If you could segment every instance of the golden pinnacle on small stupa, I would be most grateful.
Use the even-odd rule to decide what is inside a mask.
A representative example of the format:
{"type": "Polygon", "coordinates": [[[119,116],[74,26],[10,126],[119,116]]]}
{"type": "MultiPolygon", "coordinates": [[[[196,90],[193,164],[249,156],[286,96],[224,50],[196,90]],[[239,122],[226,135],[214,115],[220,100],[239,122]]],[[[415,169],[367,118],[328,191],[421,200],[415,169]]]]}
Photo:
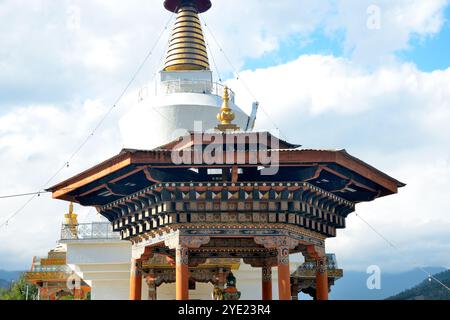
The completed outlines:
{"type": "Polygon", "coordinates": [[[78,221],[77,219],[78,215],[74,213],[74,206],[73,202],[70,202],[69,208],[69,212],[68,213],[64,215],[64,224],[72,234],[72,236],[77,237],[78,230],[77,229],[78,225],[78,221]]]}
{"type": "Polygon", "coordinates": [[[78,225],[77,217],[78,215],[74,213],[74,207],[73,202],[70,202],[69,208],[69,212],[66,214],[65,215],[65,224],[68,225],[78,225]]]}
{"type": "Polygon", "coordinates": [[[229,106],[230,97],[229,93],[229,89],[226,85],[224,89],[223,101],[222,106],[220,112],[217,116],[217,118],[220,123],[215,129],[222,132],[235,131],[239,131],[240,129],[238,126],[232,123],[235,119],[235,115],[233,111],[229,106]]]}

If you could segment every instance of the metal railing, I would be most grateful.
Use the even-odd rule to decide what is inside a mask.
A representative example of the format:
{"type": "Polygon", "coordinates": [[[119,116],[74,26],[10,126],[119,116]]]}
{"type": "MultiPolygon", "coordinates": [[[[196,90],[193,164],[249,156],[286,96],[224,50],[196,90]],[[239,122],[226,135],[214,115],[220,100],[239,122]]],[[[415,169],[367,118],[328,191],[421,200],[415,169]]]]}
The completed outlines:
{"type": "Polygon", "coordinates": [[[70,273],[72,272],[70,268],[66,265],[35,265],[32,270],[31,272],[37,273],[41,272],[47,273],[52,272],[57,272],[70,273]]]}
{"type": "Polygon", "coordinates": [[[81,223],[76,226],[72,226],[63,224],[61,231],[61,240],[120,240],[120,234],[113,231],[112,225],[108,222],[94,222],[90,223],[81,223]]]}
{"type": "MultiPolygon", "coordinates": [[[[224,95],[225,87],[221,84],[205,80],[172,80],[168,81],[164,81],[160,83],[159,89],[157,89],[157,95],[164,95],[176,93],[193,93],[210,94],[222,97],[224,95]]],[[[235,102],[235,95],[233,91],[229,89],[230,101],[235,102]]]]}
{"type": "MultiPolygon", "coordinates": [[[[334,270],[338,269],[338,267],[336,257],[334,254],[327,254],[327,269],[330,270],[334,270]]],[[[316,268],[317,267],[315,262],[313,261],[307,261],[299,267],[299,269],[304,270],[315,270],[316,268]]]]}

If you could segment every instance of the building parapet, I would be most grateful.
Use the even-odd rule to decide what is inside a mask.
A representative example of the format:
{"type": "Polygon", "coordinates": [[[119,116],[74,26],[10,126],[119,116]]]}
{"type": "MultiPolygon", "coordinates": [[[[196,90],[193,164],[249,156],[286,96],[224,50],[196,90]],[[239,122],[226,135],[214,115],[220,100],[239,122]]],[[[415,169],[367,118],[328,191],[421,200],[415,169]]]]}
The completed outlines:
{"type": "MultiPolygon", "coordinates": [[[[221,84],[207,80],[175,80],[161,81],[157,95],[165,95],[177,93],[190,93],[209,94],[221,97],[225,94],[225,86],[221,84]]],[[[230,99],[230,101],[235,102],[235,94],[228,88],[230,99]]]]}
{"type": "Polygon", "coordinates": [[[74,230],[74,226],[67,225],[63,224],[61,231],[61,241],[75,241],[98,240],[120,240],[120,234],[113,231],[112,226],[109,222],[94,222],[90,223],[83,223],[76,225],[74,230]]]}

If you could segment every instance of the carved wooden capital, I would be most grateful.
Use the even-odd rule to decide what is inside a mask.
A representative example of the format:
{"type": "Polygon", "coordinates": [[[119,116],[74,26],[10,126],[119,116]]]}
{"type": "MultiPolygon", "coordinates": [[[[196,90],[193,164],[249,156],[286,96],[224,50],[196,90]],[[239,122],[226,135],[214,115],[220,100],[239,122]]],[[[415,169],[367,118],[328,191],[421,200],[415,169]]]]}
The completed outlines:
{"type": "Polygon", "coordinates": [[[262,268],[262,281],[271,281],[272,279],[272,268],[267,266],[262,268]]]}
{"type": "Polygon", "coordinates": [[[244,263],[249,265],[253,267],[253,268],[257,268],[272,267],[277,266],[278,262],[277,257],[272,257],[268,258],[244,258],[243,261],[244,263]]]}
{"type": "Polygon", "coordinates": [[[327,260],[326,256],[324,257],[320,257],[317,259],[316,260],[316,269],[318,274],[325,274],[327,271],[327,260]]]}
{"type": "Polygon", "coordinates": [[[132,251],[132,258],[138,260],[142,261],[147,260],[153,257],[153,248],[148,246],[147,247],[143,246],[133,246],[132,251]]]}
{"type": "Polygon", "coordinates": [[[278,265],[289,265],[289,247],[281,247],[277,248],[277,255],[278,265]]]}
{"type": "Polygon", "coordinates": [[[210,241],[210,237],[208,236],[181,236],[177,235],[175,236],[168,238],[170,239],[165,240],[165,245],[171,249],[175,249],[180,246],[183,247],[190,249],[197,249],[204,245],[208,244],[210,241]]]}
{"type": "Polygon", "coordinates": [[[255,236],[254,239],[255,243],[263,246],[268,249],[277,249],[281,247],[286,247],[289,249],[293,249],[298,246],[299,242],[299,241],[291,238],[287,236],[255,236]]]}
{"type": "Polygon", "coordinates": [[[306,247],[307,249],[306,254],[310,256],[312,258],[316,260],[322,258],[326,258],[325,248],[313,245],[310,245],[306,247]]]}
{"type": "Polygon", "coordinates": [[[182,265],[188,265],[189,263],[189,249],[183,246],[179,246],[175,249],[176,251],[176,264],[177,266],[182,265]]]}
{"type": "Polygon", "coordinates": [[[142,260],[132,259],[131,266],[131,274],[137,277],[142,275],[142,260]]]}

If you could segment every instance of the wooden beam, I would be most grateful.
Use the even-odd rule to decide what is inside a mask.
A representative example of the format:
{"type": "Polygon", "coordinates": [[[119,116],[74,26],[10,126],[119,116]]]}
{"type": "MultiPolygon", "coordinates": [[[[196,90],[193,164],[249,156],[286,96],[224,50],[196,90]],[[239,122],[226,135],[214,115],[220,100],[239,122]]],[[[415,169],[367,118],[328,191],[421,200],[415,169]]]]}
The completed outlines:
{"type": "Polygon", "coordinates": [[[64,199],[64,196],[73,191],[88,184],[100,179],[108,175],[124,168],[131,165],[131,159],[127,158],[119,162],[103,168],[96,172],[90,172],[80,175],[80,180],[75,177],[62,184],[61,186],[55,188],[53,192],[53,198],[60,199],[64,199]]]}
{"type": "MultiPolygon", "coordinates": [[[[54,198],[66,200],[74,200],[68,194],[73,191],[105,177],[126,167],[132,165],[145,166],[153,164],[167,168],[180,168],[184,166],[173,166],[170,151],[153,151],[145,152],[137,151],[122,154],[100,164],[56,186],[49,189],[53,194],[54,198]]],[[[401,183],[367,164],[343,151],[300,150],[279,151],[279,165],[283,167],[286,166],[292,166],[313,165],[318,163],[322,164],[323,169],[326,169],[326,163],[335,163],[379,185],[393,193],[397,193],[401,183]]],[[[241,167],[259,165],[257,164],[252,164],[248,161],[259,154],[246,151],[245,154],[246,163],[238,166],[241,167]]],[[[152,174],[146,174],[147,179],[153,182],[157,181],[152,174]]],[[[205,166],[187,165],[184,167],[219,167],[217,166],[205,166]]],[[[226,159],[224,153],[224,164],[226,159]]],[[[229,168],[229,165],[222,165],[229,168]]],[[[237,160],[236,153],[235,160],[237,160]]]]}

